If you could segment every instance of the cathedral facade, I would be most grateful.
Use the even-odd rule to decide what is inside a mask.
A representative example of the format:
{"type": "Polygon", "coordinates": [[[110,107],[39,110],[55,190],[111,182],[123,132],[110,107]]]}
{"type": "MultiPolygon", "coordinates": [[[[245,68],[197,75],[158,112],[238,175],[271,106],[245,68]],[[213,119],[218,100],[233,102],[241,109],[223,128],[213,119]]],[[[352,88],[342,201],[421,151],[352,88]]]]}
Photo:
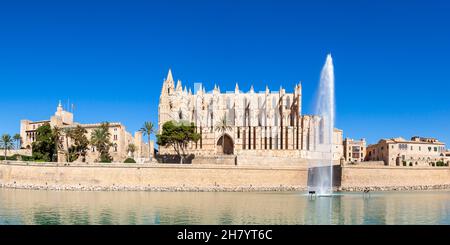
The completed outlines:
{"type": "MultiPolygon", "coordinates": [[[[158,129],[161,130],[164,123],[171,120],[178,121],[182,120],[195,123],[197,132],[202,136],[198,142],[189,144],[189,153],[202,156],[210,156],[226,154],[235,155],[281,156],[285,157],[289,156],[307,158],[319,158],[317,148],[319,136],[316,130],[320,123],[320,117],[302,114],[302,88],[300,83],[296,85],[292,93],[288,93],[282,87],[277,91],[270,91],[267,86],[265,91],[255,92],[252,86],[248,92],[241,91],[237,83],[233,92],[222,93],[218,86],[214,86],[213,90],[209,92],[201,85],[196,87],[193,93],[191,89],[183,88],[180,79],[175,83],[170,69],[163,83],[159,103],[158,129]],[[215,130],[215,126],[224,119],[231,128],[224,133],[215,130]]],[[[335,129],[333,136],[333,158],[338,161],[343,155],[342,130],[335,129]]],[[[159,154],[173,154],[172,148],[159,147],[159,154]]]]}

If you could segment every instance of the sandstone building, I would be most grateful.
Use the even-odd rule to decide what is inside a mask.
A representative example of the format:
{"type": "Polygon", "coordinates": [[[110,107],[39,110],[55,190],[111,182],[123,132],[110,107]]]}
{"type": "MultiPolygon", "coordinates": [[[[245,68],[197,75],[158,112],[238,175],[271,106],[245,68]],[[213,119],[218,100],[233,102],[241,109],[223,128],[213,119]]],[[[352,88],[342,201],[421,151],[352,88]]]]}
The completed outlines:
{"type": "Polygon", "coordinates": [[[343,145],[344,149],[344,157],[346,162],[360,162],[364,161],[366,153],[366,143],[365,139],[357,140],[346,138],[344,141],[343,145]]]}
{"type": "Polygon", "coordinates": [[[384,139],[380,140],[377,144],[367,146],[367,151],[366,160],[371,161],[384,161],[385,165],[394,166],[433,166],[436,162],[441,161],[446,151],[445,144],[433,138],[425,138],[416,136],[408,140],[402,138],[384,139]]]}
{"type": "MultiPolygon", "coordinates": [[[[88,124],[81,124],[73,121],[73,113],[70,112],[63,109],[63,108],[60,102],[55,113],[49,120],[35,121],[25,120],[21,120],[20,133],[22,139],[21,148],[27,149],[31,149],[33,143],[36,139],[36,129],[48,122],[52,128],[56,126],[62,129],[69,128],[74,128],[78,126],[85,128],[87,132],[86,136],[89,140],[93,130],[99,127],[102,123],[88,124]]],[[[142,132],[136,132],[134,137],[128,132],[123,124],[119,123],[109,123],[109,131],[113,145],[110,149],[110,154],[115,162],[123,162],[126,158],[131,157],[131,152],[128,151],[128,145],[132,143],[136,146],[136,150],[133,155],[136,161],[145,161],[148,157],[148,146],[142,139],[142,132]]],[[[93,162],[99,157],[95,147],[91,146],[86,155],[86,161],[93,162]]],[[[66,139],[63,133],[61,140],[63,147],[63,151],[67,151],[66,139]]],[[[64,158],[64,154],[59,154],[59,159],[64,158]]],[[[68,140],[70,148],[71,142],[70,138],[68,140]]],[[[153,150],[153,142],[150,142],[151,146],[153,150]]]]}
{"type": "MultiPolygon", "coordinates": [[[[196,143],[192,143],[189,147],[189,152],[198,155],[220,155],[224,154],[235,155],[282,156],[286,157],[290,156],[306,158],[321,158],[317,148],[320,137],[316,129],[320,126],[321,120],[318,116],[302,115],[302,89],[301,84],[296,85],[293,92],[289,93],[281,87],[278,91],[270,91],[267,86],[265,91],[257,92],[251,87],[248,92],[241,91],[237,83],[233,92],[221,92],[219,86],[215,86],[213,90],[209,92],[201,85],[194,90],[183,88],[180,80],[175,83],[170,69],[167,76],[163,83],[159,103],[159,110],[158,127],[160,131],[164,123],[171,120],[186,120],[195,124],[197,132],[201,134],[201,139],[196,143]],[[232,129],[226,132],[223,140],[224,145],[222,150],[222,133],[214,130],[215,124],[225,117],[232,129]]],[[[333,159],[339,160],[343,155],[342,138],[342,130],[334,129],[333,159]]],[[[170,148],[160,147],[159,154],[169,154],[173,153],[170,148]]]]}

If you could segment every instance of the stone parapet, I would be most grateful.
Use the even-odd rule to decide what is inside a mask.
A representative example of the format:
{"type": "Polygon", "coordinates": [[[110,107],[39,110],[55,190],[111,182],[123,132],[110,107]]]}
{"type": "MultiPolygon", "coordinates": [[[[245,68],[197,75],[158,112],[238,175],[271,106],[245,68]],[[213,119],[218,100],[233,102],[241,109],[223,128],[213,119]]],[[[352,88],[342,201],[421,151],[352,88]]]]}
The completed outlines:
{"type": "Polygon", "coordinates": [[[306,189],[307,183],[307,169],[296,167],[271,167],[249,166],[212,165],[204,164],[197,165],[189,164],[184,165],[174,164],[103,164],[69,165],[49,163],[28,163],[12,162],[8,164],[0,163],[0,185],[6,187],[38,189],[85,190],[157,190],[214,191],[261,190],[299,190],[306,189]]]}
{"type": "Polygon", "coordinates": [[[369,165],[359,164],[361,165],[346,165],[342,167],[341,190],[358,190],[362,188],[374,188],[374,190],[381,190],[412,189],[422,188],[435,186],[450,186],[450,167],[403,167],[391,166],[369,165]]]}

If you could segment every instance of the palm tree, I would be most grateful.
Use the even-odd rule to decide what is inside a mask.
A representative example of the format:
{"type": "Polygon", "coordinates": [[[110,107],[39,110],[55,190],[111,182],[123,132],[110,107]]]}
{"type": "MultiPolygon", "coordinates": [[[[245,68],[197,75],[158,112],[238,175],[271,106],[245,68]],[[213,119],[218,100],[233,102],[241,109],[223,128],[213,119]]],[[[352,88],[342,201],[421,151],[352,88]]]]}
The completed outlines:
{"type": "Polygon", "coordinates": [[[69,154],[70,156],[69,149],[69,138],[72,138],[73,133],[73,129],[68,127],[66,128],[64,128],[63,131],[65,136],[66,150],[66,162],[69,162],[69,154]]]}
{"type": "Polygon", "coordinates": [[[215,126],[215,131],[217,132],[221,132],[222,136],[222,141],[221,146],[222,144],[222,150],[224,154],[225,152],[224,145],[224,141],[225,133],[230,130],[232,130],[232,127],[229,125],[228,124],[227,119],[225,114],[224,117],[222,117],[220,121],[219,120],[215,126]]]}
{"type": "Polygon", "coordinates": [[[52,130],[53,138],[53,139],[55,143],[55,152],[56,156],[55,158],[56,162],[59,162],[59,154],[58,154],[62,147],[61,138],[63,131],[60,127],[54,126],[52,130]]]}
{"type": "Polygon", "coordinates": [[[150,161],[151,159],[151,149],[150,140],[151,134],[153,134],[155,132],[153,123],[151,122],[144,122],[144,125],[139,131],[143,133],[144,137],[146,135],[148,136],[148,140],[149,156],[150,161]]]}
{"type": "Polygon", "coordinates": [[[131,155],[134,159],[134,153],[136,150],[136,146],[132,143],[131,142],[128,146],[128,152],[131,152],[131,155]]]}
{"type": "Polygon", "coordinates": [[[95,130],[91,132],[91,144],[96,148],[100,155],[101,155],[106,141],[107,141],[107,136],[105,131],[100,128],[96,128],[98,129],[93,129],[95,130]]]}
{"type": "Polygon", "coordinates": [[[16,149],[20,149],[21,142],[21,138],[20,134],[15,134],[13,137],[13,138],[16,143],[16,149]]]}
{"type": "Polygon", "coordinates": [[[9,134],[3,134],[0,140],[0,148],[1,146],[4,150],[4,159],[6,162],[7,158],[7,151],[13,148],[14,146],[13,140],[9,134]]]}
{"type": "Polygon", "coordinates": [[[105,122],[107,123],[102,123],[102,125],[98,128],[91,132],[91,144],[97,149],[100,154],[100,162],[110,162],[111,158],[109,154],[109,149],[112,145],[110,141],[110,135],[111,135],[108,129],[109,129],[109,123],[105,122]]]}

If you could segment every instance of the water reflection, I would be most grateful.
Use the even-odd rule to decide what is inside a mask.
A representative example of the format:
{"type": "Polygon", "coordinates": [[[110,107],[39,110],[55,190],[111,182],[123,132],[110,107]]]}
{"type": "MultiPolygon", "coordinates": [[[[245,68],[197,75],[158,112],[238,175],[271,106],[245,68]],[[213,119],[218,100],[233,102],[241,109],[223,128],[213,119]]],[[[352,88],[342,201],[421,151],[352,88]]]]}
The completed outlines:
{"type": "Polygon", "coordinates": [[[372,193],[370,197],[364,198],[362,193],[346,193],[329,197],[308,198],[306,194],[293,192],[273,193],[178,193],[150,192],[81,192],[59,191],[43,191],[0,189],[0,224],[30,224],[49,225],[62,224],[66,225],[99,224],[235,224],[419,224],[450,224],[450,191],[372,193]]]}

